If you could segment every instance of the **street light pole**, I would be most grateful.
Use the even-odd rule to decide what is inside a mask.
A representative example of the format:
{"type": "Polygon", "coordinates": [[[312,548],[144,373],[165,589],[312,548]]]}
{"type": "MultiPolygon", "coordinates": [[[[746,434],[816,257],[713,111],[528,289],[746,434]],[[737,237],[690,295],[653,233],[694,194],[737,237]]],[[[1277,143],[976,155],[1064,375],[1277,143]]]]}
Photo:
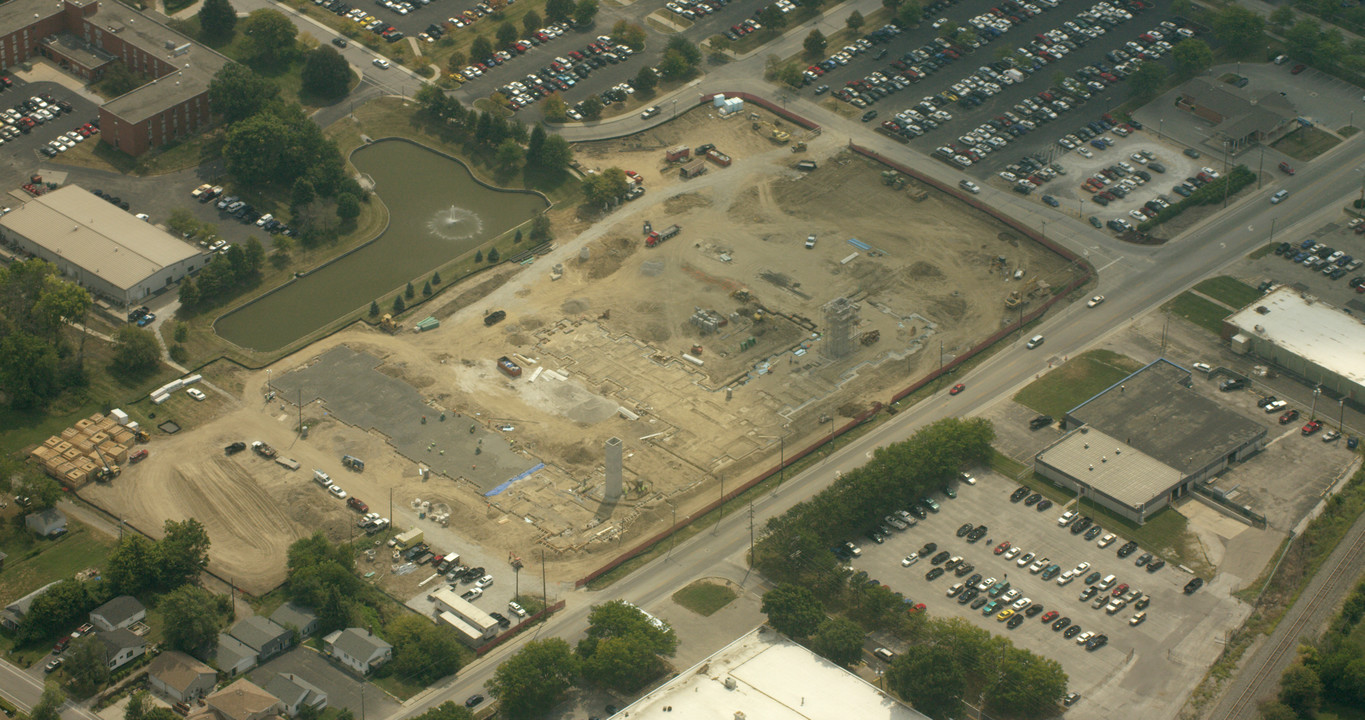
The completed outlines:
{"type": "Polygon", "coordinates": [[[1316,406],[1317,400],[1321,393],[1321,387],[1319,386],[1314,388],[1313,395],[1313,402],[1310,416],[1310,420],[1316,420],[1316,406]]]}

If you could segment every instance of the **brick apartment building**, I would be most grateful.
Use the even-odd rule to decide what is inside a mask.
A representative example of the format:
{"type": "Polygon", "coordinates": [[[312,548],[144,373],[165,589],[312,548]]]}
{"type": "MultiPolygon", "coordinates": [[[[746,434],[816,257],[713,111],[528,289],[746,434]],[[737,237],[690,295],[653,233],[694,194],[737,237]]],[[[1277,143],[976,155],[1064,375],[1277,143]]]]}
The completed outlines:
{"type": "Polygon", "coordinates": [[[201,130],[212,122],[207,93],[210,79],[228,60],[224,56],[197,44],[185,36],[139,12],[111,0],[10,0],[0,6],[0,67],[7,67],[41,54],[88,83],[100,79],[109,63],[122,62],[127,68],[151,81],[104,104],[100,109],[101,139],[133,157],[201,130]]]}

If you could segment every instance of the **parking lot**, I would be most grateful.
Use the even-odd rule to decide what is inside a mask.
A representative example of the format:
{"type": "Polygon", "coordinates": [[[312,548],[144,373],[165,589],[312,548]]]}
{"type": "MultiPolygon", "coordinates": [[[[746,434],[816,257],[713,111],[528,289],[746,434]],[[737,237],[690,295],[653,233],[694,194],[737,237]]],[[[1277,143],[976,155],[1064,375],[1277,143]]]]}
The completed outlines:
{"type": "Polygon", "coordinates": [[[1192,576],[1169,565],[1152,574],[1134,564],[1147,551],[1140,547],[1123,560],[1115,552],[1128,541],[1120,536],[1104,549],[1057,525],[1065,507],[1053,506],[1042,512],[1009,500],[1018,485],[990,471],[976,472],[977,485],[958,485],[956,500],[934,495],[942,509],[880,545],[859,537],[862,553],[851,565],[905,595],[939,617],[957,617],[1009,638],[1018,645],[1059,661],[1070,678],[1070,689],[1085,696],[1104,685],[1106,708],[1088,701],[1069,711],[1070,717],[1103,717],[1107,712],[1134,711],[1146,698],[1175,696],[1191,679],[1184,666],[1209,661],[1218,649],[1214,639],[1242,613],[1222,588],[1205,587],[1188,596],[1182,591],[1192,576]],[[1003,604],[988,617],[946,594],[955,583],[966,581],[950,572],[930,582],[925,575],[933,567],[932,556],[903,568],[903,558],[930,542],[975,566],[971,573],[995,578],[1045,609],[1013,630],[997,619],[1003,604]],[[1145,623],[1129,625],[1135,611],[1131,605],[1111,615],[1077,599],[1087,586],[1085,576],[1060,586],[993,552],[1004,541],[1042,558],[1069,570],[1086,561],[1092,564],[1084,573],[1115,574],[1114,589],[1125,584],[1151,598],[1145,623]],[[1041,621],[1052,611],[1083,630],[1109,636],[1108,644],[1090,653],[1065,636],[1066,626],[1055,630],[1041,621]],[[984,538],[974,543],[956,535],[960,525],[988,523],[984,538]]]}
{"type": "MultiPolygon", "coordinates": [[[[97,119],[98,111],[94,103],[54,82],[25,83],[22,79],[10,74],[12,85],[0,93],[0,108],[6,115],[2,129],[3,140],[0,144],[0,157],[4,157],[8,166],[4,175],[5,185],[16,185],[26,182],[36,164],[47,158],[40,154],[40,149],[47,146],[59,136],[64,136],[97,119]],[[51,121],[36,115],[22,107],[20,103],[45,94],[71,106],[71,111],[58,109],[51,121]],[[26,133],[19,122],[21,117],[32,117],[35,123],[26,133]]],[[[98,139],[81,136],[81,143],[98,139]]]]}
{"type": "Polygon", "coordinates": [[[1305,235],[1288,234],[1275,238],[1277,247],[1289,246],[1282,252],[1268,254],[1258,260],[1249,260],[1240,272],[1253,284],[1265,281],[1291,285],[1311,293],[1337,307],[1365,313],[1365,278],[1365,248],[1365,222],[1351,226],[1352,221],[1343,216],[1340,221],[1328,223],[1305,235]],[[1320,262],[1311,267],[1303,263],[1309,259],[1312,246],[1304,247],[1306,242],[1324,246],[1310,256],[1320,258],[1319,252],[1329,258],[1337,252],[1344,254],[1336,260],[1320,262]],[[1334,274],[1324,274],[1332,269],[1334,274]]]}

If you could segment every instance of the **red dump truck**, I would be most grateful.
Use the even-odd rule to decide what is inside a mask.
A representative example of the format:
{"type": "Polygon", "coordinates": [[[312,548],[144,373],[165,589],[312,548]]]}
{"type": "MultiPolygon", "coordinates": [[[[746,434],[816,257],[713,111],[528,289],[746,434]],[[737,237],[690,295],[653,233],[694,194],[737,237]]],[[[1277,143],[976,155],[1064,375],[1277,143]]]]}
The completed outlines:
{"type": "Polygon", "coordinates": [[[665,241],[670,239],[679,234],[681,228],[675,224],[661,230],[651,232],[646,238],[646,247],[654,247],[665,241]]]}
{"type": "Polygon", "coordinates": [[[507,356],[498,357],[497,364],[500,370],[510,377],[515,378],[522,376],[522,369],[507,356]]]}

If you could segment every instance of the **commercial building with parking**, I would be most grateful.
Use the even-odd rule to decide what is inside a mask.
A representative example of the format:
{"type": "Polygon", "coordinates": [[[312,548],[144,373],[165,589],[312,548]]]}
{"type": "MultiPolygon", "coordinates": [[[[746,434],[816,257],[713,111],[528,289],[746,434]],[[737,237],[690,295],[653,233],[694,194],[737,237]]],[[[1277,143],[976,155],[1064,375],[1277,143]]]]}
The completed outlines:
{"type": "Polygon", "coordinates": [[[1232,352],[1262,359],[1314,386],[1320,387],[1336,397],[1359,402],[1365,399],[1365,325],[1358,317],[1288,286],[1282,286],[1225,319],[1232,352]]]}
{"type": "Polygon", "coordinates": [[[1139,370],[1068,412],[1062,425],[1068,432],[1035,456],[1035,470],[1048,479],[1083,496],[1140,525],[1150,516],[1218,475],[1235,462],[1242,461],[1264,448],[1267,429],[1193,390],[1189,371],[1161,358],[1139,370]]]}
{"type": "Polygon", "coordinates": [[[0,218],[0,244],[53,263],[63,275],[73,279],[97,297],[120,307],[131,306],[209,263],[210,255],[77,186],[70,185],[37,197],[0,218]]]}
{"type": "Polygon", "coordinates": [[[210,80],[229,59],[135,10],[112,0],[12,0],[0,5],[0,68],[18,64],[41,55],[88,83],[99,80],[112,62],[121,62],[132,72],[146,78],[149,82],[104,104],[100,109],[101,140],[132,156],[199,132],[212,122],[207,90],[210,80]]]}

